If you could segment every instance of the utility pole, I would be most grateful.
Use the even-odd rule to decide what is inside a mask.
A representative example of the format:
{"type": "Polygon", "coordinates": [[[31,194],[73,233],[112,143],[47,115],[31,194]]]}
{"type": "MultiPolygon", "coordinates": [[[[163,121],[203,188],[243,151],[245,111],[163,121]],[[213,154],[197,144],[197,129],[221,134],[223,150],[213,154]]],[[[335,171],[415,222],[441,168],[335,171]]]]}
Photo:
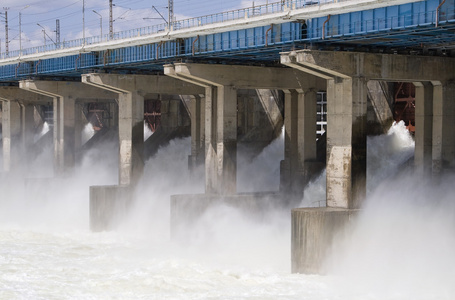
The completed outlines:
{"type": "Polygon", "coordinates": [[[60,45],[60,20],[58,19],[56,19],[56,44],[59,45],[60,45]]]}
{"type": "Polygon", "coordinates": [[[21,17],[22,13],[21,15],[22,10],[23,10],[29,7],[29,5],[27,5],[19,11],[19,39],[20,57],[22,54],[22,36],[21,21],[21,17]]]}
{"type": "Polygon", "coordinates": [[[168,18],[168,22],[169,30],[173,29],[172,28],[173,21],[174,15],[174,11],[173,6],[174,8],[173,0],[168,0],[168,14],[169,12],[168,18]]]}
{"type": "Polygon", "coordinates": [[[9,8],[7,7],[3,7],[4,11],[5,10],[4,14],[5,24],[5,42],[6,56],[10,55],[9,54],[9,48],[8,29],[8,15],[7,13],[9,8]]]}
{"type": "Polygon", "coordinates": [[[85,47],[85,0],[83,0],[82,16],[83,18],[83,44],[85,47]]]}
{"type": "Polygon", "coordinates": [[[113,39],[113,31],[114,33],[113,26],[113,0],[109,0],[109,38],[112,39],[113,39]]]}

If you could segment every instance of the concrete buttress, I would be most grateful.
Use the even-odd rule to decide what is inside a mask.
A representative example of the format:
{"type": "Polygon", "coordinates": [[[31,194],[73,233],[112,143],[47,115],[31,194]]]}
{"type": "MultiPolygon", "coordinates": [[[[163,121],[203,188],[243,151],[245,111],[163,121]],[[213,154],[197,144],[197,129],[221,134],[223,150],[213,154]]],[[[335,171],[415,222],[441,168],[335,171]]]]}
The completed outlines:
{"type": "Polygon", "coordinates": [[[151,94],[195,95],[204,94],[204,89],[198,86],[182,82],[166,76],[150,75],[89,74],[81,76],[83,83],[115,93],[119,104],[119,186],[91,186],[90,191],[90,228],[95,231],[108,230],[115,227],[130,206],[135,186],[143,174],[144,162],[144,99],[151,94]]]}
{"type": "Polygon", "coordinates": [[[368,80],[387,81],[402,81],[413,82],[416,86],[416,138],[415,165],[418,172],[428,174],[431,169],[434,175],[440,173],[451,165],[455,158],[455,138],[453,122],[455,121],[455,71],[455,59],[448,57],[433,57],[364,53],[303,50],[281,54],[281,63],[306,73],[316,75],[327,80],[327,106],[328,111],[327,124],[327,208],[316,209],[302,208],[292,210],[292,272],[313,273],[323,273],[324,260],[329,250],[336,251],[332,248],[335,235],[348,225],[365,198],[366,180],[366,142],[367,84],[368,80]],[[430,156],[433,160],[430,167],[430,156]]]}

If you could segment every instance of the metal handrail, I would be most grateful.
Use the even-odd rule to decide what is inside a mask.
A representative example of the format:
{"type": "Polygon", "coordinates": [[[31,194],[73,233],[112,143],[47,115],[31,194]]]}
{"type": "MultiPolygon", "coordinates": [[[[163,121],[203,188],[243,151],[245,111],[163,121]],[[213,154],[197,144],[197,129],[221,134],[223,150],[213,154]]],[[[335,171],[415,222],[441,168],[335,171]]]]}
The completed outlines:
{"type": "Polygon", "coordinates": [[[94,36],[83,39],[77,39],[54,44],[45,45],[17,50],[0,53],[0,59],[12,58],[32,54],[43,53],[63,49],[82,47],[85,45],[90,45],[99,44],[103,42],[115,40],[121,40],[141,36],[145,36],[168,31],[175,31],[207,25],[242,19],[270,14],[308,6],[323,5],[337,2],[354,1],[352,0],[284,0],[276,2],[213,14],[171,22],[170,26],[166,23],[122,31],[114,33],[113,38],[106,34],[102,36],[94,36]]]}

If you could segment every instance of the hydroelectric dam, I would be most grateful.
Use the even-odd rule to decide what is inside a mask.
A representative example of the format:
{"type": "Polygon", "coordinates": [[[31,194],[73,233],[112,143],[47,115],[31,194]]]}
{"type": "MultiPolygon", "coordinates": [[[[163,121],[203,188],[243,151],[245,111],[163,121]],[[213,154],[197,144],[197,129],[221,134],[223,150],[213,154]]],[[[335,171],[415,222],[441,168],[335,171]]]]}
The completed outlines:
{"type": "MultiPolygon", "coordinates": [[[[237,211],[265,224],[275,212],[285,212],[290,220],[291,269],[293,273],[322,274],[326,272],[326,260],[330,253],[338,251],[333,240],[349,233],[350,226],[363,210],[367,195],[367,136],[386,133],[393,121],[402,121],[412,133],[415,147],[411,160],[406,162],[414,178],[425,178],[437,182],[451,174],[455,157],[455,6],[454,0],[356,0],[285,0],[196,18],[169,21],[165,24],[28,48],[13,49],[0,53],[0,77],[2,168],[1,181],[6,182],[20,172],[27,198],[41,194],[64,193],[65,180],[72,177],[83,163],[85,153],[98,151],[97,160],[107,159],[108,150],[96,148],[107,138],[114,139],[116,184],[88,184],[89,206],[86,223],[94,233],[120,229],[131,212],[137,210],[138,199],[153,199],[153,193],[145,193],[140,183],[162,181],[160,172],[150,174],[145,171],[146,162],[175,140],[184,137],[191,139],[184,167],[194,177],[202,178],[203,191],[195,189],[186,194],[174,194],[165,200],[170,210],[168,229],[172,240],[186,240],[199,229],[194,225],[204,218],[208,227],[222,218],[207,220],[206,213],[221,206],[237,211]],[[285,140],[280,146],[284,157],[277,158],[278,173],[271,173],[266,169],[250,170],[249,176],[240,178],[240,169],[280,138],[285,140]],[[29,176],[28,166],[35,163],[44,145],[52,145],[52,175],[47,177],[29,176]],[[325,197],[312,207],[300,207],[309,187],[322,173],[326,182],[325,197]],[[247,187],[256,177],[274,177],[277,184],[261,190],[247,187]],[[91,129],[91,136],[83,136],[87,124],[91,129]],[[47,126],[51,129],[45,135],[36,135],[47,126]]],[[[176,187],[186,180],[175,173],[169,180],[176,187]]],[[[94,168],[91,175],[104,174],[103,170],[94,168]]],[[[173,164],[172,160],[162,160],[161,164],[173,164]]]]}

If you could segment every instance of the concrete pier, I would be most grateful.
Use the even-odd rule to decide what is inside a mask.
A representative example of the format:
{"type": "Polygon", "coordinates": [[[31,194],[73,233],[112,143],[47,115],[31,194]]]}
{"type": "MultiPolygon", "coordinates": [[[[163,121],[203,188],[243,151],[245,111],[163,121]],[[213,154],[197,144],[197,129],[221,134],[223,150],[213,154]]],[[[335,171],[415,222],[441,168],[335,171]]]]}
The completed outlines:
{"type": "Polygon", "coordinates": [[[338,208],[298,208],[292,210],[292,215],[291,258],[291,269],[292,273],[296,273],[315,274],[315,273],[324,274],[326,271],[325,259],[332,251],[336,251],[334,242],[337,238],[341,238],[345,235],[349,234],[348,230],[354,219],[359,214],[359,210],[338,208]]]}
{"type": "Polygon", "coordinates": [[[281,54],[281,63],[306,73],[315,75],[327,80],[328,114],[327,135],[327,208],[318,210],[306,209],[293,210],[292,221],[292,263],[294,272],[319,273],[323,271],[323,262],[336,232],[332,223],[340,225],[351,219],[351,211],[361,208],[365,198],[366,176],[366,142],[367,84],[368,80],[412,82],[417,86],[416,97],[416,153],[415,164],[421,172],[426,172],[430,169],[429,162],[431,143],[432,173],[440,173],[453,162],[455,153],[454,127],[450,125],[455,121],[454,88],[455,72],[455,59],[451,58],[362,53],[303,50],[281,54]],[[315,236],[324,236],[323,241],[314,246],[315,236]],[[346,210],[333,212],[334,207],[346,210]],[[322,210],[324,222],[319,217],[322,210]]]}
{"type": "Polygon", "coordinates": [[[91,187],[90,206],[90,225],[92,231],[99,231],[112,229],[112,218],[119,216],[115,212],[129,206],[129,201],[125,202],[124,198],[131,199],[135,186],[143,174],[144,160],[144,101],[153,94],[190,95],[204,94],[204,90],[197,86],[179,81],[166,76],[146,75],[89,74],[84,74],[81,81],[88,85],[115,93],[119,103],[119,186],[91,187]]]}
{"type": "MultiPolygon", "coordinates": [[[[282,169],[281,188],[279,196],[274,197],[281,208],[289,206],[292,199],[300,201],[303,196],[306,174],[311,168],[316,156],[316,91],[325,89],[325,81],[315,76],[297,72],[291,69],[280,68],[183,63],[177,63],[173,65],[165,65],[165,74],[172,77],[198,85],[205,88],[205,173],[206,180],[205,195],[173,196],[171,210],[173,228],[184,228],[192,222],[190,218],[181,216],[180,211],[198,211],[202,204],[209,206],[227,201],[233,206],[243,210],[245,205],[251,205],[259,207],[266,204],[261,193],[245,195],[237,193],[236,182],[237,130],[237,91],[243,89],[271,89],[284,90],[286,94],[286,107],[284,123],[286,124],[285,151],[285,157],[282,169]]],[[[173,230],[173,235],[178,236],[178,230],[173,230]]],[[[269,106],[270,112],[274,109],[269,106]]]]}
{"type": "Polygon", "coordinates": [[[33,142],[34,126],[34,105],[36,105],[48,102],[50,98],[20,89],[16,86],[4,86],[0,88],[0,101],[2,101],[2,128],[3,168],[3,172],[8,172],[13,169],[18,170],[19,167],[27,167],[27,163],[29,155],[26,154],[26,149],[31,151],[31,145],[33,142]]]}
{"type": "MultiPolygon", "coordinates": [[[[205,88],[206,107],[205,114],[206,122],[205,126],[206,146],[205,150],[206,160],[206,193],[222,194],[236,194],[236,168],[235,164],[236,148],[236,134],[235,121],[236,117],[234,107],[237,99],[233,91],[243,89],[262,89],[293,90],[295,96],[298,92],[307,97],[306,105],[312,105],[312,100],[317,101],[310,96],[316,91],[325,89],[325,81],[314,76],[295,71],[291,69],[266,67],[232,66],[208,64],[176,63],[177,64],[164,66],[165,74],[198,85],[205,88]],[[230,184],[226,185],[226,180],[231,180],[230,184]],[[234,103],[228,104],[225,99],[229,101],[234,103]],[[228,122],[223,121],[225,118],[228,122]]],[[[299,196],[303,196],[304,181],[295,178],[301,178],[302,168],[297,172],[285,167],[282,176],[283,193],[290,191],[298,191],[299,196]],[[291,185],[295,186],[290,190],[291,185]]],[[[315,153],[315,147],[316,129],[311,134],[311,138],[302,133],[298,134],[296,129],[292,134],[296,137],[290,138],[290,128],[288,125],[285,142],[285,149],[299,148],[296,143],[302,145],[305,138],[308,143],[304,151],[315,153]]],[[[285,151],[285,165],[290,165],[291,155],[294,155],[293,161],[300,159],[299,166],[304,166],[304,160],[313,156],[309,154],[302,157],[297,155],[297,152],[285,151]]],[[[291,116],[285,114],[285,122],[291,122],[291,116]]],[[[307,108],[307,114],[310,115],[313,111],[307,108]]],[[[304,106],[302,105],[301,114],[305,113],[304,106]]],[[[317,116],[314,108],[314,120],[317,116]]],[[[308,126],[307,132],[311,131],[308,126]]]]}
{"type": "Polygon", "coordinates": [[[75,162],[75,156],[76,150],[81,144],[81,135],[82,123],[81,112],[76,110],[78,102],[88,99],[101,100],[108,100],[114,98],[114,94],[107,91],[89,87],[79,82],[51,81],[30,80],[20,81],[19,88],[52,98],[54,113],[54,176],[65,176],[72,172],[75,162]]]}

